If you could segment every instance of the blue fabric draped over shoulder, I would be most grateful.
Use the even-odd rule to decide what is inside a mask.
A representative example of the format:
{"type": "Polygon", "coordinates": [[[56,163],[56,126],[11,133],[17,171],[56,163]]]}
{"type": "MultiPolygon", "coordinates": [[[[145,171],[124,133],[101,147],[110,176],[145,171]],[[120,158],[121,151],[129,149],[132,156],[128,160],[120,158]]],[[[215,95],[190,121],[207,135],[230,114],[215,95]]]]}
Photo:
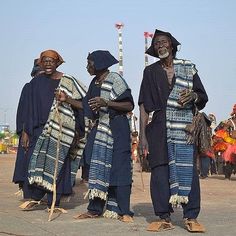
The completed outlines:
{"type": "MultiPolygon", "coordinates": [[[[36,145],[30,159],[30,164],[28,168],[28,177],[31,184],[36,184],[45,188],[51,191],[53,179],[51,177],[53,172],[54,164],[53,158],[56,156],[56,144],[58,140],[60,129],[57,124],[59,119],[56,115],[57,111],[56,106],[57,102],[54,98],[55,89],[62,89],[66,94],[74,99],[80,100],[84,97],[85,93],[84,87],[74,78],[71,76],[64,74],[59,80],[54,80],[44,75],[36,79],[31,81],[32,108],[31,112],[33,132],[36,139],[35,140],[36,145]]],[[[68,161],[68,152],[74,137],[75,131],[75,127],[81,131],[83,130],[83,124],[78,124],[82,117],[80,112],[74,109],[66,103],[59,103],[58,108],[62,125],[61,129],[63,133],[60,138],[60,150],[58,170],[58,180],[61,174],[71,173],[71,178],[68,174],[68,180],[62,184],[67,185],[72,187],[78,167],[77,166],[79,162],[79,150],[75,159],[68,161]]]]}
{"type": "MultiPolygon", "coordinates": [[[[146,135],[148,140],[149,146],[149,161],[151,168],[168,163],[167,148],[166,118],[166,111],[167,101],[172,88],[169,88],[167,76],[165,71],[160,64],[159,61],[148,66],[144,69],[143,78],[140,89],[138,104],[143,105],[146,112],[149,113],[154,112],[153,114],[152,121],[147,125],[146,130],[146,135]]],[[[208,100],[207,94],[197,73],[193,74],[193,91],[198,94],[198,100],[196,103],[196,105],[199,110],[204,108],[205,105],[208,100]]],[[[174,76],[172,86],[175,82],[175,78],[174,76]]]]}
{"type": "MultiPolygon", "coordinates": [[[[132,180],[131,165],[131,152],[130,127],[128,119],[125,112],[116,110],[109,108],[110,126],[112,133],[114,141],[113,145],[112,164],[110,178],[110,186],[121,186],[131,184],[132,180]]],[[[99,114],[92,111],[88,104],[88,100],[94,97],[100,96],[101,91],[101,87],[95,84],[96,77],[91,82],[90,86],[85,98],[83,100],[84,113],[88,118],[92,120],[96,120],[99,118],[99,114]]],[[[87,143],[84,152],[84,161],[89,165],[91,160],[92,152],[96,134],[97,126],[95,125],[90,132],[87,138],[87,143]]],[[[122,102],[127,101],[131,102],[134,105],[133,97],[129,88],[127,90],[113,101],[118,101],[122,102]]]]}

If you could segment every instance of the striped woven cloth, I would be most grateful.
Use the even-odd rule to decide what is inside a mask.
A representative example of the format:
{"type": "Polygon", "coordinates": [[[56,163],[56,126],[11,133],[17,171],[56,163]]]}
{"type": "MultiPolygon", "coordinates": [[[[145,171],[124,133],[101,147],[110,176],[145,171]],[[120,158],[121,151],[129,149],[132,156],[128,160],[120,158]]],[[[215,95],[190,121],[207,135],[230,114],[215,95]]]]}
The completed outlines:
{"type": "MultiPolygon", "coordinates": [[[[99,118],[95,140],[93,146],[89,175],[89,188],[87,193],[90,199],[97,197],[107,201],[108,190],[110,178],[110,172],[112,164],[113,143],[113,139],[111,130],[110,125],[110,121],[108,109],[107,107],[102,107],[99,112],[99,118]]],[[[124,93],[129,88],[127,84],[123,78],[119,74],[112,72],[110,72],[104,81],[101,86],[101,92],[100,96],[104,99],[109,100],[114,100],[124,93]]]]}
{"type": "Polygon", "coordinates": [[[188,196],[190,192],[191,188],[193,171],[193,145],[187,144],[187,138],[185,129],[186,125],[191,123],[193,118],[192,109],[193,104],[186,105],[184,108],[178,104],[178,100],[180,92],[184,89],[192,89],[193,85],[193,76],[196,72],[195,66],[189,61],[182,60],[174,60],[174,66],[176,81],[167,101],[166,117],[167,135],[167,140],[169,163],[169,172],[170,190],[171,196],[169,201],[173,206],[177,206],[188,202],[188,196]]]}
{"type": "MultiPolygon", "coordinates": [[[[30,161],[28,171],[28,175],[29,183],[38,185],[43,187],[48,190],[52,191],[54,170],[55,170],[55,162],[57,154],[57,145],[58,141],[60,142],[59,149],[59,156],[57,174],[58,175],[64,163],[65,158],[66,158],[75,133],[75,119],[73,110],[70,105],[64,102],[58,104],[55,98],[54,99],[49,115],[48,119],[43,129],[42,133],[38,139],[30,161]],[[60,133],[60,141],[58,139],[60,133]]],[[[76,100],[82,99],[85,95],[85,87],[81,84],[74,78],[68,75],[63,75],[60,81],[58,88],[63,91],[69,96],[76,100]]],[[[71,160],[71,184],[73,185],[75,179],[79,164],[82,154],[85,142],[85,140],[81,140],[80,147],[75,160],[71,160]]]]}

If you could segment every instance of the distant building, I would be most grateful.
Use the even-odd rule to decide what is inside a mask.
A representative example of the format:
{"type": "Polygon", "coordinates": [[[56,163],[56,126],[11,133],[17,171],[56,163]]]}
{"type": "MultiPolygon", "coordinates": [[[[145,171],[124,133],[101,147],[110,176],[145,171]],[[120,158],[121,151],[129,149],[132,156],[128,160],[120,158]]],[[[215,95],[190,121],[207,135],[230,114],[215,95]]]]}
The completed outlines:
{"type": "Polygon", "coordinates": [[[10,128],[11,127],[7,124],[0,124],[0,133],[7,132],[9,132],[10,128]]]}

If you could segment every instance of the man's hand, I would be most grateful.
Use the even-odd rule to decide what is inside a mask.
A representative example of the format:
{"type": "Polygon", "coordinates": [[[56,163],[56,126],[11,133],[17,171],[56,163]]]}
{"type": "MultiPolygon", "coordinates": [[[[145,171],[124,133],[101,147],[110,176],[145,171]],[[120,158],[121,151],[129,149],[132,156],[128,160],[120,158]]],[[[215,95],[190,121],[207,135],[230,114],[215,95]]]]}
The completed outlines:
{"type": "Polygon", "coordinates": [[[185,105],[197,100],[198,97],[197,92],[196,94],[193,90],[185,89],[180,92],[180,96],[178,102],[180,105],[185,106],[185,105]]]}
{"type": "Polygon", "coordinates": [[[107,101],[100,97],[93,97],[95,98],[91,98],[88,102],[89,105],[93,111],[100,111],[98,110],[102,107],[106,107],[107,105],[107,101]]]}
{"type": "Polygon", "coordinates": [[[22,147],[26,150],[24,151],[27,151],[29,147],[29,138],[28,134],[24,131],[22,133],[21,139],[21,143],[22,147]]]}
{"type": "Polygon", "coordinates": [[[60,90],[56,90],[55,92],[55,96],[58,101],[62,102],[66,102],[66,101],[68,97],[68,96],[64,91],[60,90]]]}
{"type": "Polygon", "coordinates": [[[148,143],[146,137],[140,137],[139,141],[140,139],[139,145],[140,155],[144,157],[145,159],[149,153],[148,143]]]}

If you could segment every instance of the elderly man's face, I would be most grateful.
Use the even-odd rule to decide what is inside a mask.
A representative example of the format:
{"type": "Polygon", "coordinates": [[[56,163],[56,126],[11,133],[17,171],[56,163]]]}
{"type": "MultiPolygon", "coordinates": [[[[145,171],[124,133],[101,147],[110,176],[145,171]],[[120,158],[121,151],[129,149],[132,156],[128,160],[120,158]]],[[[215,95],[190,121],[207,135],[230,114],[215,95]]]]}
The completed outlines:
{"type": "Polygon", "coordinates": [[[163,35],[159,35],[155,37],[154,42],[154,48],[155,52],[158,56],[161,59],[166,58],[170,55],[172,55],[172,48],[171,41],[168,36],[163,35]]]}
{"type": "Polygon", "coordinates": [[[89,74],[91,75],[95,75],[96,69],[95,71],[94,61],[91,60],[87,60],[87,67],[86,67],[89,74]]]}
{"type": "Polygon", "coordinates": [[[43,57],[42,60],[42,66],[41,64],[42,70],[43,70],[45,74],[49,75],[53,74],[56,70],[57,66],[57,62],[59,62],[53,58],[49,57],[43,57]]]}

